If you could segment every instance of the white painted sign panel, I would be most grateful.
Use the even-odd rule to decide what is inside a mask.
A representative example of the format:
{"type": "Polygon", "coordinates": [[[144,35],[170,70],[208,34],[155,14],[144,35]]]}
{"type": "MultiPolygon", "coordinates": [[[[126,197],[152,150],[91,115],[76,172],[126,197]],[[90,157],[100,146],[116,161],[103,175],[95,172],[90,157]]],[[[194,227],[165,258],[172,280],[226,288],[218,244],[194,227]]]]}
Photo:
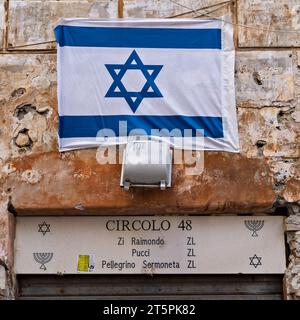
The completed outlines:
{"type": "Polygon", "coordinates": [[[18,274],[136,274],[146,273],[155,274],[235,274],[239,273],[252,274],[261,274],[284,273],[285,267],[285,245],[284,238],[283,217],[263,216],[228,216],[224,217],[192,216],[127,216],[93,217],[18,217],[15,244],[15,269],[18,274]]]}

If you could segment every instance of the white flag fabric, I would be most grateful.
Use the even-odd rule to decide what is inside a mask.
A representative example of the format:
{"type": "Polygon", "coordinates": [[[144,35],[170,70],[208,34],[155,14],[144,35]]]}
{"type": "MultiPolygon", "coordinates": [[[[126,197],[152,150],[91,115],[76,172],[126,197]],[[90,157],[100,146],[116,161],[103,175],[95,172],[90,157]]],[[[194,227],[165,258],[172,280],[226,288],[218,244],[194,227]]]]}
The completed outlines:
{"type": "Polygon", "coordinates": [[[143,136],[154,139],[163,140],[170,136],[169,142],[176,148],[200,150],[214,150],[238,152],[239,148],[236,115],[234,80],[234,50],[232,25],[221,20],[185,19],[117,19],[110,20],[88,19],[62,19],[54,29],[58,46],[58,97],[59,119],[59,147],[60,151],[98,146],[105,143],[126,143],[129,137],[143,136]]]}

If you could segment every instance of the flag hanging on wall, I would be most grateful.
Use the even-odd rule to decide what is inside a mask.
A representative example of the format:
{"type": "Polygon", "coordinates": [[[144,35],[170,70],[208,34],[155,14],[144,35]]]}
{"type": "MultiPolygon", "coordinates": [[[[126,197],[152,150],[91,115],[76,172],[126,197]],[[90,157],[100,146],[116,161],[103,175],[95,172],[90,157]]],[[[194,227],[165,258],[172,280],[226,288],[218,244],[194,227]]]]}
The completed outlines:
{"type": "Polygon", "coordinates": [[[104,143],[125,143],[130,138],[138,136],[161,140],[171,136],[169,142],[176,148],[238,152],[239,148],[235,101],[234,76],[234,49],[232,31],[232,25],[221,20],[185,19],[116,19],[112,20],[84,19],[63,19],[54,28],[58,49],[58,97],[59,119],[59,145],[60,151],[98,146],[104,143]]]}

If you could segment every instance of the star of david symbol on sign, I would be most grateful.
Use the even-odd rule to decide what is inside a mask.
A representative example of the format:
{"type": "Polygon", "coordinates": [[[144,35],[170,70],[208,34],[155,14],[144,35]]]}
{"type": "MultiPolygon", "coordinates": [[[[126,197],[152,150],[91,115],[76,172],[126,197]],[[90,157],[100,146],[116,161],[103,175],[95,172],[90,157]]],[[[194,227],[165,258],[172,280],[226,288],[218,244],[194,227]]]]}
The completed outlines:
{"type": "Polygon", "coordinates": [[[116,98],[124,98],[133,112],[135,112],[144,98],[158,98],[163,96],[154,81],[159,73],[163,66],[164,65],[145,65],[141,60],[136,51],[134,50],[130,55],[127,60],[124,64],[104,64],[114,81],[106,93],[105,97],[116,98]],[[123,77],[128,70],[140,70],[142,73],[146,81],[141,91],[128,91],[122,82],[123,77]]]}
{"type": "Polygon", "coordinates": [[[43,223],[38,225],[39,228],[38,232],[40,232],[44,235],[43,236],[48,232],[50,232],[50,224],[48,224],[44,221],[43,223]]]}
{"type": "Polygon", "coordinates": [[[253,257],[249,257],[250,261],[250,265],[254,266],[254,268],[257,268],[257,266],[262,265],[261,261],[262,257],[258,257],[256,254],[253,257]]]}

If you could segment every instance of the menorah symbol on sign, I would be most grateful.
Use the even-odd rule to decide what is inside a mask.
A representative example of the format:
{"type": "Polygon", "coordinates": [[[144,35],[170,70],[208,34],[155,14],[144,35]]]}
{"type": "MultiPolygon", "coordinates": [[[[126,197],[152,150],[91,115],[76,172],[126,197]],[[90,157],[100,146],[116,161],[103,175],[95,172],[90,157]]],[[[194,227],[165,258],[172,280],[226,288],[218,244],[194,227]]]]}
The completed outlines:
{"type": "Polygon", "coordinates": [[[36,262],[41,264],[40,269],[45,270],[43,271],[47,270],[46,266],[44,265],[49,262],[50,262],[53,256],[53,253],[33,253],[33,256],[36,262]]]}
{"type": "Polygon", "coordinates": [[[263,228],[264,224],[264,220],[247,220],[245,221],[244,221],[246,228],[253,232],[252,235],[252,237],[256,237],[258,236],[257,231],[258,231],[263,228]]]}

